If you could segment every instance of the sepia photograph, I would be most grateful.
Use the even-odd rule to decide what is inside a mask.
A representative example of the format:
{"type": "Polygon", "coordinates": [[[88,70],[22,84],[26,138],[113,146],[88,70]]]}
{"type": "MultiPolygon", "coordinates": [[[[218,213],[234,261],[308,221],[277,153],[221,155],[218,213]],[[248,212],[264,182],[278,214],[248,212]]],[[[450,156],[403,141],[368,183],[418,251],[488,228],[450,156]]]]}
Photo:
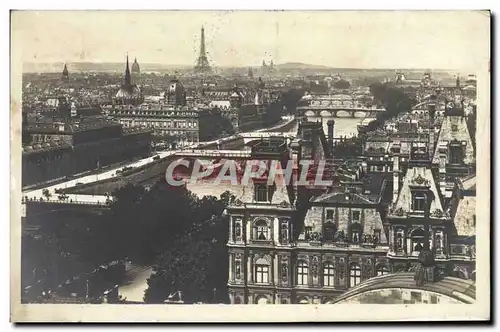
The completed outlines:
{"type": "Polygon", "coordinates": [[[11,161],[11,321],[131,321],[288,321],[486,320],[490,319],[490,11],[121,11],[48,11],[11,10],[11,161]]]}

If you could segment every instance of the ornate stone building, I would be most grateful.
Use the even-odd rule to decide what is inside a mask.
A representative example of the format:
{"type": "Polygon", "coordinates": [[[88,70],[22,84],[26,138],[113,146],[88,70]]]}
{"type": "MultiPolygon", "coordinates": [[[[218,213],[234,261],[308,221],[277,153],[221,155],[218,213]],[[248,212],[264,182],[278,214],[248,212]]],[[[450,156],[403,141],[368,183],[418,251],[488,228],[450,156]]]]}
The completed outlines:
{"type": "Polygon", "coordinates": [[[199,135],[200,115],[204,111],[195,107],[186,106],[186,92],[183,86],[178,79],[173,79],[169,84],[162,98],[159,102],[149,102],[136,105],[132,104],[108,105],[104,107],[106,112],[110,117],[114,118],[126,128],[141,127],[151,129],[156,137],[172,137],[176,145],[183,145],[195,143],[199,142],[199,135]]]}
{"type": "MultiPolygon", "coordinates": [[[[475,278],[475,160],[465,122],[453,111],[448,111],[439,130],[431,127],[419,132],[392,133],[379,140],[367,141],[363,155],[341,162],[334,160],[336,181],[331,188],[297,187],[294,182],[287,188],[270,187],[255,180],[228,210],[231,220],[228,246],[230,255],[229,288],[231,303],[265,304],[292,303],[330,303],[348,289],[374,276],[407,271],[414,268],[421,250],[430,250],[434,256],[438,273],[468,279],[475,278]],[[460,150],[444,150],[445,144],[458,141],[460,150]]],[[[265,156],[283,161],[292,158],[295,163],[294,170],[300,172],[298,161],[305,159],[318,161],[330,158],[334,148],[323,132],[319,123],[300,122],[297,139],[290,144],[290,152],[284,145],[265,156]]],[[[262,159],[263,155],[255,150],[254,159],[262,159]]],[[[333,123],[329,123],[329,136],[333,136],[333,123]]]]}
{"type": "MultiPolygon", "coordinates": [[[[312,198],[303,212],[296,208],[296,197],[299,193],[291,186],[280,185],[268,186],[266,173],[260,178],[254,179],[244,192],[228,210],[231,220],[228,246],[229,250],[230,268],[228,281],[231,303],[277,303],[329,303],[342,292],[366,279],[389,272],[389,265],[386,256],[389,247],[383,224],[381,198],[380,193],[368,194],[371,182],[358,185],[362,173],[357,172],[350,184],[312,198]]],[[[283,169],[291,155],[284,142],[280,145],[268,146],[266,141],[253,148],[253,159],[281,160],[283,169]]],[[[304,148],[295,148],[300,156],[312,157],[318,153],[307,149],[308,141],[304,141],[304,148]]],[[[302,129],[304,136],[314,135],[314,130],[307,126],[302,129]]],[[[330,149],[323,136],[323,144],[320,149],[330,149]]]]}
{"type": "Polygon", "coordinates": [[[149,155],[151,148],[151,130],[138,128],[124,129],[120,124],[102,116],[78,116],[69,118],[46,118],[29,121],[24,124],[23,133],[26,142],[23,146],[22,161],[22,186],[37,184],[96,169],[136,158],[149,155]]]}

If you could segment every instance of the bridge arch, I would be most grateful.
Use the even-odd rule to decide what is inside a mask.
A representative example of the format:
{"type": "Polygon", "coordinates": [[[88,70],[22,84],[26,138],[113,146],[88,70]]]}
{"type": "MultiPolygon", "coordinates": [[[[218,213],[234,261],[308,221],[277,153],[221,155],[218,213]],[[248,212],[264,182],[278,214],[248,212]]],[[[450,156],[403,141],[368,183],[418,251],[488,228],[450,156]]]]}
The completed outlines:
{"type": "Polygon", "coordinates": [[[304,114],[306,115],[304,116],[312,117],[316,116],[316,113],[314,111],[310,110],[306,111],[304,114]]]}
{"type": "Polygon", "coordinates": [[[330,117],[332,116],[332,112],[324,110],[322,110],[319,115],[323,117],[330,117]]]}
{"type": "MultiPolygon", "coordinates": [[[[427,99],[417,104],[412,107],[412,110],[416,110],[423,107],[424,106],[431,104],[436,104],[436,106],[441,106],[445,106],[445,105],[444,101],[433,100],[429,100],[427,99]]],[[[435,107],[437,108],[439,107],[435,107]]]]}
{"type": "Polygon", "coordinates": [[[352,117],[352,113],[348,111],[344,110],[338,110],[336,113],[336,117],[343,117],[347,118],[348,117],[352,117]]]}
{"type": "Polygon", "coordinates": [[[358,111],[354,112],[354,117],[357,118],[363,118],[367,117],[367,112],[361,111],[358,111]]]}
{"type": "Polygon", "coordinates": [[[371,278],[352,288],[333,301],[334,304],[358,303],[383,303],[392,304],[425,303],[468,304],[475,303],[476,297],[475,282],[471,280],[460,279],[453,277],[445,277],[438,281],[425,283],[421,286],[416,286],[414,279],[414,273],[395,273],[371,278]]]}

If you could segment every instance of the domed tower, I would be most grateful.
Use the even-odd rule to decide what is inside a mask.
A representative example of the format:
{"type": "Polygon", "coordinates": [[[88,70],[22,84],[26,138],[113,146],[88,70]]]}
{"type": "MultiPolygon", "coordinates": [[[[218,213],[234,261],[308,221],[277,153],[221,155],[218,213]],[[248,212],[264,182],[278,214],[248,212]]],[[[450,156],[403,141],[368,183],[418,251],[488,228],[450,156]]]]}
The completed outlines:
{"type": "Polygon", "coordinates": [[[261,77],[258,78],[257,87],[259,89],[263,89],[265,88],[265,84],[261,77]]]}
{"type": "Polygon", "coordinates": [[[175,78],[173,79],[172,79],[164,95],[166,104],[173,106],[185,106],[186,104],[186,94],[185,89],[181,83],[175,78]]]}
{"type": "Polygon", "coordinates": [[[131,70],[133,74],[140,74],[140,67],[137,61],[137,57],[136,59],[135,57],[134,62],[132,65],[132,70],[131,70]]]}
{"type": "Polygon", "coordinates": [[[254,77],[252,68],[248,68],[248,75],[247,75],[248,77],[253,79],[253,77],[254,77]]]}
{"type": "Polygon", "coordinates": [[[141,104],[144,100],[142,93],[138,86],[134,84],[132,84],[130,71],[129,66],[128,54],[127,56],[126,63],[125,76],[125,80],[123,85],[121,86],[114,99],[114,103],[120,105],[137,105],[141,104]]]}

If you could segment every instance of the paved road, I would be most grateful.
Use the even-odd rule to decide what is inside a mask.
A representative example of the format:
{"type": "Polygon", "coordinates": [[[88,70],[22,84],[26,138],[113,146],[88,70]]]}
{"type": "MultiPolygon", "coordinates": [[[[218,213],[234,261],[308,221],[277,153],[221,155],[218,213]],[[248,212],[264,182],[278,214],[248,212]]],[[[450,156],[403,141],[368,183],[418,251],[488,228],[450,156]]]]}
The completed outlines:
{"type": "Polygon", "coordinates": [[[152,267],[132,264],[127,264],[126,268],[126,272],[125,281],[119,288],[119,293],[125,300],[125,297],[128,301],[143,302],[144,292],[147,288],[147,280],[150,276],[152,272],[152,267]]]}

